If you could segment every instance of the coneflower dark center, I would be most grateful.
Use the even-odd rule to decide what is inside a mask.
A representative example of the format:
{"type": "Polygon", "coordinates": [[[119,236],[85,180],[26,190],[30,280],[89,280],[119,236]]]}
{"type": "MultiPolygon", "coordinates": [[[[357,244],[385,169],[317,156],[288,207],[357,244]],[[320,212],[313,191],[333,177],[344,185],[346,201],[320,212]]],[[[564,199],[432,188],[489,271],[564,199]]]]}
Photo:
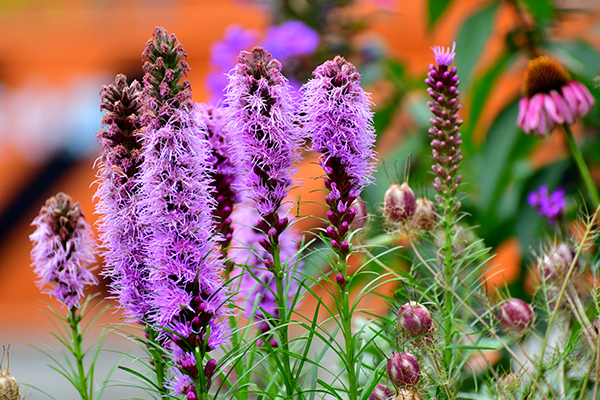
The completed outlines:
{"type": "Polygon", "coordinates": [[[551,60],[546,56],[541,56],[529,62],[528,70],[526,70],[523,90],[525,95],[530,97],[538,93],[548,93],[552,90],[559,90],[571,80],[570,75],[558,62],[551,60]]]}

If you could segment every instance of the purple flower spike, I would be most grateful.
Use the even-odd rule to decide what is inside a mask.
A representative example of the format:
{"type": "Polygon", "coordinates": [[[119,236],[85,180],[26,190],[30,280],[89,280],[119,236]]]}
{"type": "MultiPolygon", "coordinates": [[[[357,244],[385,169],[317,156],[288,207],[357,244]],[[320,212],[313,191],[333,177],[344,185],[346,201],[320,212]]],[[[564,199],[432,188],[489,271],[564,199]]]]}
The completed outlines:
{"type": "Polygon", "coordinates": [[[145,132],[140,180],[143,197],[141,203],[142,221],[149,229],[146,237],[149,268],[149,284],[152,289],[148,299],[152,307],[151,322],[166,329],[160,333],[173,359],[175,382],[179,394],[189,395],[192,386],[178,383],[178,377],[183,373],[190,377],[194,387],[198,382],[198,371],[204,370],[196,357],[197,350],[210,351],[218,348],[228,341],[230,329],[226,319],[227,292],[222,283],[223,259],[219,255],[213,218],[216,201],[210,194],[212,189],[210,179],[212,172],[211,150],[204,127],[200,126],[194,112],[189,82],[184,78],[188,68],[185,62],[186,54],[174,35],[169,35],[161,28],[157,28],[144,53],[146,74],[144,78],[147,128],[145,132]]]}
{"type": "Polygon", "coordinates": [[[262,46],[276,58],[282,61],[290,57],[311,54],[316,50],[319,45],[320,39],[319,35],[316,31],[299,21],[287,21],[278,26],[271,27],[267,30],[265,40],[262,46]]]}
{"type": "Polygon", "coordinates": [[[142,237],[144,228],[140,223],[138,202],[140,198],[139,173],[142,160],[141,153],[142,144],[140,116],[142,112],[142,88],[136,80],[129,86],[124,75],[117,75],[115,82],[101,89],[101,109],[106,111],[103,120],[104,129],[98,131],[97,138],[102,147],[102,153],[98,161],[98,171],[99,185],[96,196],[99,200],[95,209],[101,215],[99,222],[100,237],[105,249],[103,254],[105,263],[103,274],[111,279],[110,291],[125,310],[125,315],[142,321],[146,319],[150,310],[147,301],[148,288],[146,283],[148,271],[145,265],[144,244],[142,237]]]}
{"type": "Polygon", "coordinates": [[[265,220],[269,229],[275,227],[279,218],[278,211],[293,182],[292,178],[296,171],[295,164],[301,160],[299,155],[301,138],[299,131],[293,122],[293,106],[288,83],[281,73],[281,64],[262,48],[256,47],[250,52],[242,52],[238,59],[238,63],[231,73],[227,94],[227,101],[230,107],[230,133],[236,136],[236,147],[234,157],[239,161],[241,170],[245,172],[243,185],[247,190],[247,197],[256,203],[256,208],[261,217],[265,220]]]}
{"type": "Polygon", "coordinates": [[[459,92],[457,89],[460,83],[457,73],[456,67],[449,69],[450,63],[454,60],[455,52],[455,45],[452,50],[444,51],[443,47],[433,47],[434,57],[439,66],[431,64],[429,73],[425,83],[429,86],[427,90],[431,100],[427,103],[434,117],[430,121],[432,127],[428,130],[433,139],[431,143],[433,157],[435,162],[432,168],[436,175],[434,187],[445,198],[449,198],[455,195],[463,176],[457,174],[462,158],[460,147],[462,143],[461,136],[458,130],[462,124],[462,120],[458,119],[458,112],[461,107],[458,103],[459,92]]]}
{"type": "Polygon", "coordinates": [[[453,62],[456,55],[455,51],[456,47],[456,43],[454,42],[451,50],[449,46],[446,51],[444,46],[439,46],[431,47],[431,49],[434,53],[434,57],[437,64],[441,66],[445,66],[447,67],[453,62]]]}
{"type": "Polygon", "coordinates": [[[87,268],[89,264],[95,261],[93,245],[93,234],[90,226],[86,221],[78,203],[73,204],[72,198],[63,193],[59,193],[46,201],[39,214],[32,223],[37,230],[29,236],[34,245],[31,253],[33,269],[39,278],[38,287],[51,286],[46,292],[55,298],[68,308],[79,307],[79,299],[83,296],[83,292],[86,285],[94,285],[98,283],[95,277],[87,268]]]}
{"type": "MultiPolygon", "coordinates": [[[[210,163],[212,164],[210,179],[213,187],[212,196],[217,204],[214,216],[217,231],[223,236],[219,239],[224,252],[231,242],[233,232],[231,216],[234,206],[239,200],[239,196],[234,187],[236,183],[238,172],[233,160],[233,143],[225,128],[225,111],[206,104],[196,104],[196,115],[200,123],[205,126],[211,149],[210,163]]],[[[227,258],[225,252],[223,258],[227,258]]]]}
{"type": "Polygon", "coordinates": [[[551,225],[554,225],[559,218],[564,214],[564,209],[566,205],[565,191],[561,188],[557,189],[549,195],[547,186],[543,185],[536,191],[529,193],[528,198],[528,203],[535,208],[540,216],[544,216],[548,218],[551,225]]]}
{"type": "Polygon", "coordinates": [[[324,181],[329,193],[325,198],[329,207],[328,216],[335,233],[330,233],[332,246],[345,256],[351,250],[345,238],[350,224],[358,211],[351,207],[365,186],[373,181],[372,175],[375,167],[373,115],[370,109],[371,105],[370,97],[360,86],[360,75],[354,65],[348,62],[344,58],[337,56],[334,60],[328,61],[315,69],[312,79],[305,85],[301,114],[305,115],[303,126],[312,136],[314,151],[322,153],[321,164],[328,177],[324,181]]]}

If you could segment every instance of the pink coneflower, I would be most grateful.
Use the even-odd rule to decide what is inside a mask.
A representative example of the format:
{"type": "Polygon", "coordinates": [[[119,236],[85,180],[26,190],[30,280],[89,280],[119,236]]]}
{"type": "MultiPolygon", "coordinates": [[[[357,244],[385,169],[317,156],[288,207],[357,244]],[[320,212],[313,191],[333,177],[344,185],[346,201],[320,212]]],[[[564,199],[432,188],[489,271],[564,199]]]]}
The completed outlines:
{"type": "Polygon", "coordinates": [[[528,134],[533,133],[538,136],[545,136],[555,128],[557,124],[573,124],[575,120],[588,114],[595,102],[588,88],[578,81],[571,80],[570,74],[557,62],[544,56],[531,60],[525,75],[524,90],[525,97],[519,101],[519,113],[517,125],[528,134]]]}

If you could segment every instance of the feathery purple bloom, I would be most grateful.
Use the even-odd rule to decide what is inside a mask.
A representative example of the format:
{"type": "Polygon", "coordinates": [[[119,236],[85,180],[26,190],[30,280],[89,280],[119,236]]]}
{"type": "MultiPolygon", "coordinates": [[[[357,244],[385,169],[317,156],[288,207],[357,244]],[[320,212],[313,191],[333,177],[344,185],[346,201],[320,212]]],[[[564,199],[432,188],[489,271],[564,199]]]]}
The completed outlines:
{"type": "MultiPolygon", "coordinates": [[[[266,223],[260,228],[266,233],[280,222],[277,213],[292,184],[292,177],[296,171],[295,164],[301,159],[299,154],[301,138],[299,131],[293,122],[293,106],[287,81],[281,73],[281,64],[262,48],[256,47],[250,52],[242,52],[238,59],[238,63],[231,73],[227,94],[227,101],[230,107],[230,124],[228,128],[237,138],[235,157],[240,163],[240,169],[245,171],[243,186],[247,191],[246,196],[256,203],[257,210],[266,223]]],[[[273,241],[280,232],[274,232],[273,241]]]]}
{"type": "Polygon", "coordinates": [[[433,157],[436,163],[432,168],[436,176],[434,186],[439,193],[451,196],[455,194],[462,179],[462,175],[456,175],[462,157],[460,148],[462,135],[457,131],[462,124],[462,120],[458,119],[458,112],[461,107],[457,100],[460,92],[456,89],[460,84],[456,68],[449,69],[449,65],[454,61],[455,53],[455,43],[452,50],[437,46],[432,49],[438,66],[431,64],[429,73],[425,82],[429,87],[427,91],[432,100],[427,103],[434,116],[430,121],[432,127],[428,130],[433,138],[431,144],[433,157]]]}
{"type": "Polygon", "coordinates": [[[117,75],[115,82],[101,89],[101,109],[107,111],[102,120],[104,128],[98,132],[97,139],[102,147],[98,172],[99,184],[96,196],[99,200],[96,207],[97,211],[101,216],[99,220],[100,237],[103,242],[105,267],[103,274],[111,278],[111,291],[125,310],[126,315],[141,320],[145,320],[149,312],[149,306],[146,300],[148,289],[146,285],[147,273],[142,236],[144,227],[139,223],[139,168],[142,161],[141,154],[141,126],[140,119],[142,103],[141,98],[141,87],[137,81],[128,86],[125,75],[117,75]]]}
{"type": "MultiPolygon", "coordinates": [[[[186,54],[174,35],[169,35],[161,28],[157,28],[144,53],[146,117],[147,125],[144,140],[141,182],[144,198],[141,202],[143,221],[149,228],[147,242],[150,284],[153,290],[149,300],[152,306],[152,322],[166,329],[161,336],[172,339],[166,346],[171,350],[176,369],[187,374],[194,382],[198,382],[198,360],[194,353],[195,349],[210,351],[219,347],[228,340],[229,332],[225,309],[228,298],[221,281],[223,261],[218,252],[213,216],[215,201],[211,194],[210,174],[212,169],[211,151],[204,129],[197,121],[188,81],[184,79],[189,68],[185,62],[186,54]],[[188,365],[193,358],[194,366],[188,365]]],[[[186,387],[190,390],[184,394],[202,392],[207,388],[186,387]]],[[[178,382],[172,387],[183,387],[178,382]]]]}
{"type": "Polygon", "coordinates": [[[73,204],[72,198],[63,193],[59,193],[46,201],[39,214],[32,223],[36,230],[30,237],[34,247],[31,253],[33,269],[39,278],[38,287],[51,286],[46,292],[55,298],[68,308],[79,307],[79,299],[83,296],[83,292],[86,285],[94,285],[98,283],[94,275],[87,269],[90,263],[95,261],[93,245],[93,234],[90,226],[85,219],[78,202],[73,204]]]}
{"type": "Polygon", "coordinates": [[[546,216],[551,224],[554,224],[559,217],[563,215],[564,210],[566,203],[565,193],[564,189],[560,188],[549,194],[548,187],[544,184],[535,191],[529,193],[528,198],[528,203],[535,208],[540,216],[546,216]]]}
{"type": "Polygon", "coordinates": [[[303,101],[300,111],[306,116],[303,122],[304,128],[312,135],[313,151],[322,153],[321,164],[326,174],[325,185],[330,192],[325,199],[330,208],[328,217],[332,225],[326,230],[332,239],[331,246],[347,255],[350,250],[345,236],[356,214],[356,210],[350,206],[360,194],[364,186],[372,182],[375,165],[374,146],[375,138],[373,125],[370,96],[360,87],[360,75],[354,66],[338,55],[334,60],[325,62],[314,71],[313,78],[304,86],[303,101]]]}
{"type": "Polygon", "coordinates": [[[235,203],[239,202],[239,196],[234,187],[236,183],[238,173],[232,157],[233,143],[225,128],[226,118],[224,110],[205,104],[196,104],[196,115],[200,123],[205,126],[212,153],[210,157],[211,169],[210,178],[213,189],[211,193],[216,203],[214,218],[216,225],[216,229],[223,237],[219,239],[224,252],[231,242],[233,230],[230,217],[235,203]]]}

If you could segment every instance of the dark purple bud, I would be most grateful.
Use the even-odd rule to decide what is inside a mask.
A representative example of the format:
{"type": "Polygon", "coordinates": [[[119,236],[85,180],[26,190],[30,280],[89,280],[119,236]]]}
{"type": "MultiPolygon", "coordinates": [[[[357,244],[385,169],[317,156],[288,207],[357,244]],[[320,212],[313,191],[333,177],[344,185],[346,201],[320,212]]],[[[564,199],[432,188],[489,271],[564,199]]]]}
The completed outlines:
{"type": "Polygon", "coordinates": [[[327,215],[329,220],[333,225],[337,225],[339,221],[339,219],[335,213],[333,211],[329,210],[328,212],[327,210],[327,215]]]}
{"type": "Polygon", "coordinates": [[[504,302],[500,308],[499,318],[501,323],[506,329],[519,332],[526,330],[533,322],[533,310],[530,305],[522,300],[515,298],[510,298],[505,302],[504,302]]]}
{"type": "Polygon", "coordinates": [[[409,220],[415,212],[416,200],[413,192],[406,182],[401,185],[391,185],[386,192],[384,198],[384,214],[387,220],[397,223],[403,223],[409,220]]]}
{"type": "Polygon", "coordinates": [[[265,258],[264,260],[264,264],[266,268],[270,271],[274,271],[275,267],[275,266],[272,260],[268,258],[265,258]]]}
{"type": "Polygon", "coordinates": [[[328,226],[326,229],[328,236],[334,240],[339,241],[339,236],[334,227],[328,226]]]}
{"type": "Polygon", "coordinates": [[[280,233],[283,232],[287,227],[289,223],[289,219],[286,217],[279,219],[275,226],[275,228],[279,234],[280,233]]]}
{"type": "MultiPolygon", "coordinates": [[[[410,301],[403,305],[398,312],[399,321],[398,319],[399,326],[403,333],[410,338],[417,338],[432,332],[434,330],[432,317],[428,309],[422,305],[414,301],[410,301]]],[[[431,339],[431,336],[426,336],[421,339],[431,339]]]]}
{"type": "Polygon", "coordinates": [[[217,363],[216,359],[210,359],[207,363],[204,369],[204,374],[206,378],[210,378],[213,374],[216,368],[217,363]]]}
{"type": "Polygon", "coordinates": [[[344,287],[346,285],[346,281],[344,277],[341,273],[338,273],[336,277],[337,284],[341,287],[344,287]]]}
{"type": "Polygon", "coordinates": [[[404,352],[398,353],[395,352],[390,359],[388,359],[386,370],[388,377],[395,386],[399,388],[409,388],[414,386],[420,381],[420,368],[418,363],[412,355],[404,352]]]}
{"type": "Polygon", "coordinates": [[[271,242],[265,238],[259,238],[258,241],[261,246],[268,252],[272,252],[271,251],[273,248],[271,242]]]}
{"type": "Polygon", "coordinates": [[[340,226],[339,233],[342,238],[348,232],[349,226],[348,222],[344,221],[343,221],[340,226]]]}
{"type": "Polygon", "coordinates": [[[278,347],[278,343],[276,339],[275,338],[271,338],[273,339],[270,339],[269,343],[272,348],[276,348],[278,347]]]}
{"type": "Polygon", "coordinates": [[[278,233],[276,229],[277,228],[272,228],[268,231],[268,235],[271,242],[276,245],[277,243],[278,245],[278,233]]]}
{"type": "Polygon", "coordinates": [[[340,247],[340,251],[341,249],[342,254],[346,255],[350,253],[350,247],[348,242],[344,240],[341,244],[340,247]]]}
{"type": "Polygon", "coordinates": [[[335,250],[339,250],[340,249],[340,245],[339,245],[338,241],[334,240],[331,241],[331,245],[335,250]]]}
{"type": "Polygon", "coordinates": [[[269,223],[263,219],[260,219],[258,223],[257,224],[257,228],[263,232],[266,233],[269,231],[270,227],[269,223]]]}
{"type": "Polygon", "coordinates": [[[415,229],[422,230],[430,230],[434,228],[436,224],[437,220],[436,208],[434,203],[427,198],[418,198],[416,202],[415,212],[413,217],[414,225],[415,229]]]}
{"type": "Polygon", "coordinates": [[[394,398],[395,396],[394,392],[385,386],[378,383],[370,395],[368,399],[369,400],[390,400],[394,398]]]}

